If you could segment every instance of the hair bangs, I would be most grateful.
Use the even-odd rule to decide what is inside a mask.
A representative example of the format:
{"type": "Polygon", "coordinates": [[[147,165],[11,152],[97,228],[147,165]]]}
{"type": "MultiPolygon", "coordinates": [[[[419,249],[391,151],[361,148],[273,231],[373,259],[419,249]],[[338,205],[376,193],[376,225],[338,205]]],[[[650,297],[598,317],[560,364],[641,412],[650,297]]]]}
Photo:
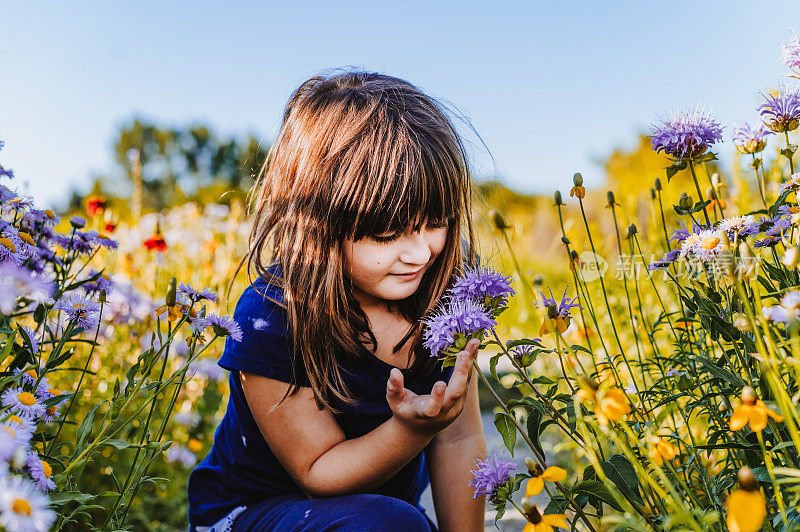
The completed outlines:
{"type": "Polygon", "coordinates": [[[458,154],[451,151],[441,139],[424,138],[406,129],[393,144],[385,149],[375,149],[372,154],[384,154],[384,157],[371,157],[361,165],[352,165],[365,169],[360,174],[351,177],[360,181],[355,188],[359,191],[350,198],[361,198],[360,202],[353,205],[349,218],[345,223],[344,236],[355,240],[379,234],[405,231],[408,227],[417,232],[424,223],[443,223],[449,221],[458,221],[460,210],[460,196],[459,183],[464,181],[463,165],[458,163],[458,154]]]}

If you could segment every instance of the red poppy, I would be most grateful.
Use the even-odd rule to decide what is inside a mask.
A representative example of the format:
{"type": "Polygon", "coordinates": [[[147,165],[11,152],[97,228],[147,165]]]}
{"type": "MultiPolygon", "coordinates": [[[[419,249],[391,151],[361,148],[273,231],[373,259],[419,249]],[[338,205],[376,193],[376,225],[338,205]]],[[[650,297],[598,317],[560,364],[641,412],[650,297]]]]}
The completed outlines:
{"type": "Polygon", "coordinates": [[[113,233],[115,230],[116,226],[114,223],[110,223],[110,222],[105,224],[104,228],[107,233],[113,233]]]}
{"type": "Polygon", "coordinates": [[[164,251],[167,249],[167,245],[163,237],[160,233],[154,233],[152,236],[144,241],[144,246],[149,250],[164,251]]]}
{"type": "Polygon", "coordinates": [[[106,206],[106,198],[102,196],[93,196],[87,199],[87,214],[92,217],[103,212],[106,206]]]}

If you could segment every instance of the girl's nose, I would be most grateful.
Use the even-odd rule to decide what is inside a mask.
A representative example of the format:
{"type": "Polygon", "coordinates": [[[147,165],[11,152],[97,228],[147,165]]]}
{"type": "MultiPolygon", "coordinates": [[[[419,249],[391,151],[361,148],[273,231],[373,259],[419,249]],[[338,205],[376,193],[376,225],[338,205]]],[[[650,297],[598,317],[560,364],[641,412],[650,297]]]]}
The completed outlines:
{"type": "Polygon", "coordinates": [[[406,244],[400,257],[401,261],[410,264],[419,265],[423,265],[427,263],[431,256],[431,250],[424,230],[414,233],[406,240],[406,244]]]}

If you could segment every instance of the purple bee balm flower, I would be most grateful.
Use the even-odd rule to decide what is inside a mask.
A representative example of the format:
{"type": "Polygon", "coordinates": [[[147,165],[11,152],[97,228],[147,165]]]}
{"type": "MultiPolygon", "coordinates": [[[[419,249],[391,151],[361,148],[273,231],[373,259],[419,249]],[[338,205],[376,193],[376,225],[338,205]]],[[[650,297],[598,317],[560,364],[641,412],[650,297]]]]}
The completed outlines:
{"type": "Polygon", "coordinates": [[[578,296],[571,299],[566,296],[567,292],[567,288],[566,287],[560,302],[557,303],[553,296],[552,290],[550,288],[550,297],[548,298],[544,293],[540,291],[543,301],[544,307],[556,306],[557,312],[557,316],[563,318],[569,318],[571,315],[571,309],[574,307],[583,308],[580,304],[574,302],[578,300],[578,296]]]}
{"type": "Polygon", "coordinates": [[[486,297],[491,298],[500,297],[499,306],[507,306],[507,299],[515,293],[514,289],[510,286],[512,279],[487,267],[474,266],[463,269],[461,274],[450,290],[451,296],[455,299],[475,299],[482,300],[486,297]]]}
{"type": "Polygon", "coordinates": [[[48,462],[40,458],[38,454],[34,452],[29,452],[25,462],[31,477],[39,488],[45,493],[53,490],[56,486],[54,482],[51,478],[52,474],[52,468],[48,462]]]}
{"type": "Polygon", "coordinates": [[[70,220],[70,225],[76,229],[80,229],[84,227],[86,225],[86,221],[84,218],[77,216],[73,216],[70,220]]]}
{"type": "Polygon", "coordinates": [[[496,496],[497,490],[507,482],[516,468],[516,463],[499,457],[495,453],[491,453],[481,460],[475,459],[476,468],[469,471],[473,473],[473,479],[467,485],[476,489],[472,498],[477,498],[482,495],[487,495],[490,500],[496,496]]]}
{"type": "Polygon", "coordinates": [[[776,95],[768,94],[764,95],[765,101],[758,109],[765,124],[772,130],[779,133],[789,132],[797,129],[800,124],[800,93],[795,89],[785,89],[776,95]]]}
{"type": "Polygon", "coordinates": [[[241,342],[243,335],[242,331],[238,323],[228,316],[220,316],[213,314],[209,314],[207,317],[211,324],[215,333],[220,336],[230,336],[235,342],[241,342]]]}
{"type": "Polygon", "coordinates": [[[177,291],[179,295],[184,295],[191,301],[195,302],[203,300],[208,300],[214,302],[217,300],[217,294],[211,290],[204,287],[202,290],[196,290],[187,283],[181,283],[179,286],[177,291]]]}
{"type": "Polygon", "coordinates": [[[465,336],[471,336],[478,332],[488,328],[496,327],[496,321],[490,317],[486,309],[475,301],[468,299],[463,300],[451,299],[447,301],[424,320],[425,329],[424,334],[424,346],[430,350],[432,356],[438,356],[442,350],[453,345],[455,340],[454,335],[459,333],[465,336]]]}
{"type": "Polygon", "coordinates": [[[70,321],[74,321],[76,325],[86,330],[92,329],[98,325],[101,306],[87,297],[74,293],[69,293],[64,295],[54,304],[53,309],[64,311],[67,315],[70,321]]]}
{"type": "Polygon", "coordinates": [[[790,30],[790,34],[788,42],[781,46],[781,57],[787,67],[794,69],[800,68],[800,39],[796,33],[790,30]]]}
{"type": "Polygon", "coordinates": [[[651,136],[652,149],[659,153],[663,152],[667,155],[680,161],[684,159],[692,159],[704,154],[712,145],[722,139],[722,127],[714,118],[697,108],[693,110],[680,110],[672,112],[668,117],[659,124],[653,124],[651,136]]]}
{"type": "Polygon", "coordinates": [[[747,123],[743,123],[738,125],[733,129],[732,138],[734,144],[738,151],[745,154],[753,154],[761,152],[766,146],[768,136],[774,133],[767,129],[763,123],[759,122],[754,126],[747,123]]]}

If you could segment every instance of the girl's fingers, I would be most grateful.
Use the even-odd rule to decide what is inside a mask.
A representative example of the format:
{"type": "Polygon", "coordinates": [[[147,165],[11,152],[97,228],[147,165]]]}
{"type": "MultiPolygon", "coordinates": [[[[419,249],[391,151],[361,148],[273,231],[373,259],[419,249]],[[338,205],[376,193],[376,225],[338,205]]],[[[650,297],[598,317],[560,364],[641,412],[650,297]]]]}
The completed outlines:
{"type": "Polygon", "coordinates": [[[450,408],[465,393],[468,379],[472,370],[473,362],[477,352],[477,348],[480,343],[477,339],[472,339],[467,345],[465,350],[458,354],[457,360],[447,388],[447,392],[444,401],[447,408],[450,408]]]}
{"type": "Polygon", "coordinates": [[[430,395],[423,408],[424,410],[421,414],[431,417],[438,415],[441,409],[444,399],[446,388],[446,383],[439,381],[434,385],[430,395]]]}
{"type": "Polygon", "coordinates": [[[403,389],[403,376],[401,371],[396,368],[392,368],[389,378],[387,382],[387,394],[394,396],[398,396],[402,395],[403,389]]]}

